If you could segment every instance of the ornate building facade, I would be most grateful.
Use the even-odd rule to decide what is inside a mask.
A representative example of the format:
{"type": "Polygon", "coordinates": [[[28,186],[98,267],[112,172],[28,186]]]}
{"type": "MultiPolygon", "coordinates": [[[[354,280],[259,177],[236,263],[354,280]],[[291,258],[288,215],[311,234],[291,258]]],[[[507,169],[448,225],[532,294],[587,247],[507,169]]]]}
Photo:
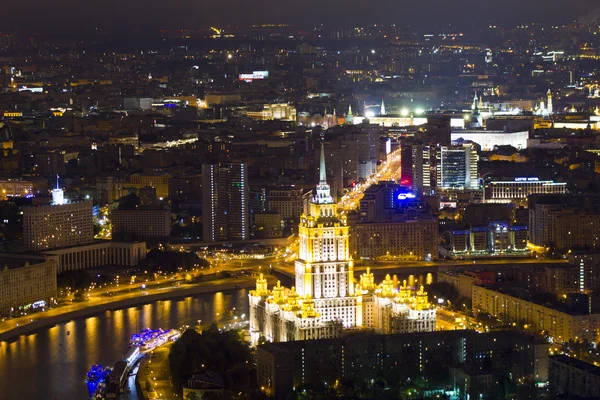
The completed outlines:
{"type": "Polygon", "coordinates": [[[250,332],[253,339],[263,336],[270,342],[330,338],[340,336],[343,329],[370,328],[386,333],[433,331],[435,327],[435,309],[427,300],[427,295],[422,288],[417,292],[405,285],[398,289],[388,274],[382,285],[375,285],[373,275],[369,270],[361,276],[359,285],[355,283],[354,268],[349,249],[349,228],[345,215],[340,215],[327,183],[324,152],[322,144],[320,162],[320,181],[316,188],[316,194],[310,204],[308,214],[301,215],[299,229],[299,254],[295,264],[295,287],[288,289],[281,286],[279,282],[272,290],[268,290],[266,279],[261,275],[254,290],[249,293],[250,311],[250,332]]]}

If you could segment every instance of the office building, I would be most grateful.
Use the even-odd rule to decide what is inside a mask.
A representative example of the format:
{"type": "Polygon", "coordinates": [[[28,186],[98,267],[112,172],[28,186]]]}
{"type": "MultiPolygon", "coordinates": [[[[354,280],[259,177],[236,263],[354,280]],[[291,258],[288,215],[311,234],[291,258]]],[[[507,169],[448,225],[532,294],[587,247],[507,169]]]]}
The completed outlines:
{"type": "Polygon", "coordinates": [[[228,162],[217,164],[203,164],[202,169],[203,180],[202,184],[203,192],[202,211],[203,221],[203,240],[207,242],[246,240],[250,238],[249,203],[249,196],[247,167],[245,163],[228,162]]]}
{"type": "Polygon", "coordinates": [[[478,170],[478,156],[476,150],[472,144],[465,144],[461,146],[441,146],[439,153],[439,160],[437,164],[437,182],[438,188],[443,190],[452,189],[457,189],[461,190],[468,189],[479,189],[478,170]]]}
{"type": "Polygon", "coordinates": [[[21,312],[26,312],[47,307],[57,295],[57,268],[56,261],[50,257],[22,257],[16,254],[15,257],[0,256],[0,315],[4,316],[11,315],[21,312]]]}
{"type": "Polygon", "coordinates": [[[131,210],[113,210],[111,213],[111,218],[113,229],[112,231],[113,237],[119,237],[130,236],[134,238],[161,237],[169,237],[171,230],[171,214],[169,210],[159,209],[135,209],[131,210]]]}
{"type": "Polygon", "coordinates": [[[525,202],[528,196],[534,194],[564,194],[567,192],[566,183],[556,182],[549,180],[540,180],[536,177],[518,177],[513,180],[505,181],[499,181],[493,180],[485,183],[484,188],[484,202],[489,203],[516,203],[525,202]]]}
{"type": "Polygon", "coordinates": [[[277,284],[272,291],[268,290],[266,281],[262,276],[257,280],[256,289],[250,292],[250,334],[254,341],[263,336],[271,342],[331,338],[340,336],[343,328],[370,327],[383,332],[406,332],[429,331],[435,329],[435,309],[427,300],[427,294],[422,287],[417,291],[404,285],[399,290],[388,275],[380,286],[374,284],[373,274],[369,271],[361,277],[360,284],[354,287],[354,268],[349,249],[349,227],[345,216],[339,214],[326,179],[325,151],[322,143],[320,161],[320,179],[309,207],[309,214],[302,214],[299,229],[299,253],[295,269],[295,286],[289,290],[277,284]]]}
{"type": "Polygon", "coordinates": [[[93,205],[92,201],[83,201],[69,202],[65,200],[62,189],[53,189],[53,204],[27,207],[23,207],[23,230],[25,246],[27,250],[36,252],[65,247],[70,247],[92,243],[94,234],[93,230],[92,209],[93,205]]]}
{"type": "Polygon", "coordinates": [[[453,230],[446,232],[447,240],[448,245],[444,249],[444,255],[450,257],[466,257],[498,255],[509,255],[513,254],[522,256],[528,253],[527,247],[528,233],[528,227],[523,225],[512,224],[508,221],[490,221],[486,226],[472,226],[467,229],[457,230],[453,230]]]}

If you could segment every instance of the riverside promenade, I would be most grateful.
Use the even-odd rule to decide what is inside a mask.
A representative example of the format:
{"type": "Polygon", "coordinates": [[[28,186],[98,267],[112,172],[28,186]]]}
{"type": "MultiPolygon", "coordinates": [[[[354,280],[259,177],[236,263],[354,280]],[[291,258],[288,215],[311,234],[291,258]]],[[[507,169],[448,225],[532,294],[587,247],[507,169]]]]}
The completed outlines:
{"type": "MultiPolygon", "coordinates": [[[[50,309],[46,311],[7,320],[0,322],[0,341],[11,341],[21,335],[30,333],[42,328],[76,319],[99,314],[108,310],[114,310],[161,301],[202,294],[229,290],[254,288],[256,277],[244,277],[242,278],[228,278],[194,284],[181,284],[173,287],[150,289],[144,292],[138,291],[126,293],[114,297],[93,296],[87,301],[50,309]]],[[[275,284],[276,278],[266,276],[270,285],[275,284]]]]}

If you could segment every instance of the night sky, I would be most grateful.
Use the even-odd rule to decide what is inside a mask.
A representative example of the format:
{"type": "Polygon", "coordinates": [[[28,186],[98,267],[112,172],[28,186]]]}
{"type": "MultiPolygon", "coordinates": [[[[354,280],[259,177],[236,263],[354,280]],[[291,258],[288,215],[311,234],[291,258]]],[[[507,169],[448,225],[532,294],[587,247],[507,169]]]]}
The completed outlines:
{"type": "Polygon", "coordinates": [[[564,23],[589,14],[600,7],[599,0],[385,0],[165,0],[20,0],[3,2],[3,26],[10,28],[32,29],[41,28],[60,31],[95,26],[110,29],[129,27],[136,29],[170,27],[200,27],[209,24],[233,24],[275,22],[296,23],[310,23],[325,22],[329,24],[410,23],[426,25],[448,23],[456,24],[475,23],[518,23],[536,21],[541,22],[564,23]]]}

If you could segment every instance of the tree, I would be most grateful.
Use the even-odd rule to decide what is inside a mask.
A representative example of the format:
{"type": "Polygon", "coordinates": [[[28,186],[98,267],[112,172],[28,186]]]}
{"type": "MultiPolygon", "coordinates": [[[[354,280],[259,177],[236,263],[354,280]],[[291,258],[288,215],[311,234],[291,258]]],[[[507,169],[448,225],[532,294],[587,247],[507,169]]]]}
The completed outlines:
{"type": "Polygon", "coordinates": [[[175,389],[180,391],[186,381],[195,373],[212,372],[220,375],[224,381],[226,391],[250,393],[258,389],[254,385],[252,366],[252,355],[249,345],[243,338],[241,332],[235,330],[221,331],[213,324],[200,333],[192,329],[186,330],[179,339],[172,346],[169,355],[169,363],[172,376],[172,382],[175,389]]]}

